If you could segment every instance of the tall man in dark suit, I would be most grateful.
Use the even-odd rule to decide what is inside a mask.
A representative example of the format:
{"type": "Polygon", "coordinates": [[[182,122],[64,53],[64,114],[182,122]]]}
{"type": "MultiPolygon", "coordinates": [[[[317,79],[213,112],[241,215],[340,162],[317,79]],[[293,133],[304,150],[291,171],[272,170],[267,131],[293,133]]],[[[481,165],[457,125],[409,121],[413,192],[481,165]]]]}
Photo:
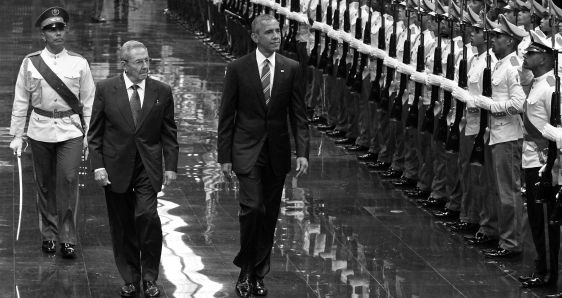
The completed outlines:
{"type": "Polygon", "coordinates": [[[178,154],[177,130],[174,118],[174,105],[171,87],[148,77],[150,59],[146,47],[138,41],[128,41],[121,47],[121,64],[124,69],[124,73],[97,83],[92,115],[88,137],[96,183],[104,187],[108,211],[114,254],[118,269],[126,284],[121,287],[121,297],[135,297],[142,277],[145,296],[154,297],[160,295],[157,283],[162,244],[162,235],[161,224],[157,211],[157,194],[161,189],[162,184],[167,185],[176,178],[178,154]]]}
{"type": "Polygon", "coordinates": [[[285,177],[291,168],[291,155],[288,120],[290,122],[293,136],[295,140],[297,157],[297,176],[306,172],[308,167],[309,135],[303,96],[304,80],[297,62],[275,53],[279,48],[281,39],[279,24],[272,15],[259,15],[252,23],[251,39],[258,45],[256,51],[240,58],[227,66],[224,89],[220,111],[218,134],[218,161],[225,176],[229,178],[233,170],[240,181],[240,206],[239,215],[241,248],[233,263],[242,269],[236,287],[236,292],[240,297],[261,296],[268,294],[262,279],[270,270],[270,257],[274,234],[285,177]]]}

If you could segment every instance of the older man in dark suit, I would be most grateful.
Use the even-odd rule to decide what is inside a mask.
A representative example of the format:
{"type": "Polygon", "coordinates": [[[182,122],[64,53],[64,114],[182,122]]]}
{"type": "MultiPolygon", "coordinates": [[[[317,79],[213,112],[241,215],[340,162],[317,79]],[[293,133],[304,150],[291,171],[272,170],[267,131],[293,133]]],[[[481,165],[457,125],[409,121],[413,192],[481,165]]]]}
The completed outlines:
{"type": "Polygon", "coordinates": [[[241,248],[233,263],[242,269],[236,287],[236,292],[240,297],[261,296],[268,294],[262,279],[270,270],[270,257],[276,223],[279,211],[282,191],[286,174],[291,170],[291,148],[289,136],[289,122],[295,139],[297,158],[297,176],[306,172],[308,167],[309,135],[303,96],[304,80],[299,66],[297,62],[275,53],[280,47],[280,34],[279,23],[271,15],[259,15],[252,23],[252,40],[258,45],[256,50],[228,65],[220,112],[218,134],[218,161],[224,174],[229,178],[233,170],[240,181],[240,208],[239,212],[241,248]]]}
{"type": "Polygon", "coordinates": [[[176,178],[178,154],[177,130],[174,118],[174,105],[171,87],[148,77],[150,59],[146,47],[138,41],[129,41],[123,44],[121,51],[121,63],[124,69],[124,73],[97,83],[92,115],[88,137],[92,164],[95,171],[95,180],[99,185],[104,187],[107,205],[115,259],[119,271],[126,284],[121,289],[121,297],[135,297],[142,276],[145,297],[158,297],[160,292],[156,282],[158,276],[162,245],[162,233],[161,224],[157,211],[157,194],[161,189],[162,184],[167,185],[176,178]]]}

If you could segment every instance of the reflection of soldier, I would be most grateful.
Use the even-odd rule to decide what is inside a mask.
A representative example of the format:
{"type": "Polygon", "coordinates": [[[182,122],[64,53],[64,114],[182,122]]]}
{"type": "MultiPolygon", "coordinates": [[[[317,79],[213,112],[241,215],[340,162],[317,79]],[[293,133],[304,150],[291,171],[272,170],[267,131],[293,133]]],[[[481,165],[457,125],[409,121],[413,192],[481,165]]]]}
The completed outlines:
{"type": "Polygon", "coordinates": [[[57,237],[61,245],[63,257],[75,257],[74,246],[77,242],[75,227],[75,209],[78,204],[78,171],[81,159],[82,149],[86,148],[84,136],[90,116],[94,93],[94,84],[88,63],[82,56],[66,50],[64,45],[69,17],[67,12],[59,7],[53,7],[44,11],[36,21],[36,26],[41,28],[41,36],[46,48],[28,55],[24,59],[17,78],[12,114],[10,133],[14,138],[10,145],[16,154],[21,154],[24,131],[29,103],[31,98],[32,111],[27,132],[33,153],[34,172],[38,195],[37,201],[43,252],[54,253],[56,249],[55,244],[57,237]],[[57,185],[61,186],[57,192],[57,185]]]}

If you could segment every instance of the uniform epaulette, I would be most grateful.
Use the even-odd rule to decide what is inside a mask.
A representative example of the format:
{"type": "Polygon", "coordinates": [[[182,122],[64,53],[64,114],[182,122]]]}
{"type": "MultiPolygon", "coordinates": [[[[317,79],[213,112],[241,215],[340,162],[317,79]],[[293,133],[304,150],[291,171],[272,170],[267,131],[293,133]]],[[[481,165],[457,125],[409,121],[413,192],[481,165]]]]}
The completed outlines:
{"type": "Polygon", "coordinates": [[[76,56],[81,58],[85,58],[83,56],[77,53],[71,51],[67,51],[68,55],[72,56],[76,56]]]}
{"type": "Polygon", "coordinates": [[[556,86],[555,85],[556,79],[555,80],[554,76],[549,75],[546,79],[546,80],[550,87],[556,86]]]}
{"type": "Polygon", "coordinates": [[[27,55],[26,54],[26,58],[27,58],[38,55],[43,51],[40,50],[35,52],[34,52],[27,55]]]}
{"type": "Polygon", "coordinates": [[[517,67],[520,65],[518,58],[516,56],[512,56],[510,59],[510,62],[512,66],[517,67]]]}

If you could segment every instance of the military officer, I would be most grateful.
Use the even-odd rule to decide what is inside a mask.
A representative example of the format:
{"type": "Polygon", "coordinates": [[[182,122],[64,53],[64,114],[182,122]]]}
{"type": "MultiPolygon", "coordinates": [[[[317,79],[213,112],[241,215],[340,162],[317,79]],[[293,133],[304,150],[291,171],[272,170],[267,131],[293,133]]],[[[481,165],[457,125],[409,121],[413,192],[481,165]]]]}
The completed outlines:
{"type": "Polygon", "coordinates": [[[518,44],[528,33],[507,20],[505,16],[499,15],[499,26],[489,22],[494,28],[495,34],[492,38],[493,44],[492,49],[498,60],[492,74],[492,97],[479,96],[475,98],[474,102],[477,107],[490,111],[489,127],[490,131],[489,145],[491,149],[491,163],[493,167],[493,176],[498,196],[497,204],[498,209],[499,247],[483,251],[486,257],[513,257],[519,255],[522,250],[521,227],[523,209],[520,188],[523,129],[521,118],[518,114],[523,111],[523,104],[526,97],[520,82],[519,69],[521,63],[516,52],[518,44]]]}
{"type": "MultiPolygon", "coordinates": [[[[545,36],[540,30],[531,30],[532,43],[526,50],[525,59],[522,66],[532,71],[534,76],[534,80],[525,104],[523,153],[522,158],[527,190],[527,211],[532,235],[537,255],[535,262],[535,270],[533,274],[519,277],[523,287],[538,287],[557,282],[560,234],[558,226],[550,225],[547,237],[552,245],[546,246],[542,203],[537,203],[537,200],[546,199],[540,197],[541,192],[536,184],[539,180],[539,171],[546,162],[546,153],[548,149],[548,140],[542,136],[541,130],[550,120],[552,95],[555,90],[554,63],[552,49],[552,41],[545,36]],[[550,254],[549,258],[545,257],[548,252],[550,254]],[[550,259],[550,265],[545,263],[550,259]]],[[[553,210],[554,200],[547,200],[548,210],[553,210]]],[[[554,189],[550,189],[551,194],[554,189]]]]}
{"type": "Polygon", "coordinates": [[[35,25],[40,29],[41,38],[45,45],[45,49],[27,55],[24,59],[17,77],[11,120],[10,134],[14,136],[10,146],[17,155],[21,154],[28,108],[32,109],[27,132],[33,154],[34,174],[38,196],[37,200],[43,252],[52,253],[56,252],[56,240],[60,242],[62,256],[70,258],[75,256],[75,247],[77,240],[75,227],[76,209],[78,202],[78,171],[83,151],[88,147],[84,136],[88,128],[95,89],[93,80],[86,58],[65,49],[65,40],[68,30],[69,15],[62,7],[51,7],[43,12],[38,18],[35,25]]]}

